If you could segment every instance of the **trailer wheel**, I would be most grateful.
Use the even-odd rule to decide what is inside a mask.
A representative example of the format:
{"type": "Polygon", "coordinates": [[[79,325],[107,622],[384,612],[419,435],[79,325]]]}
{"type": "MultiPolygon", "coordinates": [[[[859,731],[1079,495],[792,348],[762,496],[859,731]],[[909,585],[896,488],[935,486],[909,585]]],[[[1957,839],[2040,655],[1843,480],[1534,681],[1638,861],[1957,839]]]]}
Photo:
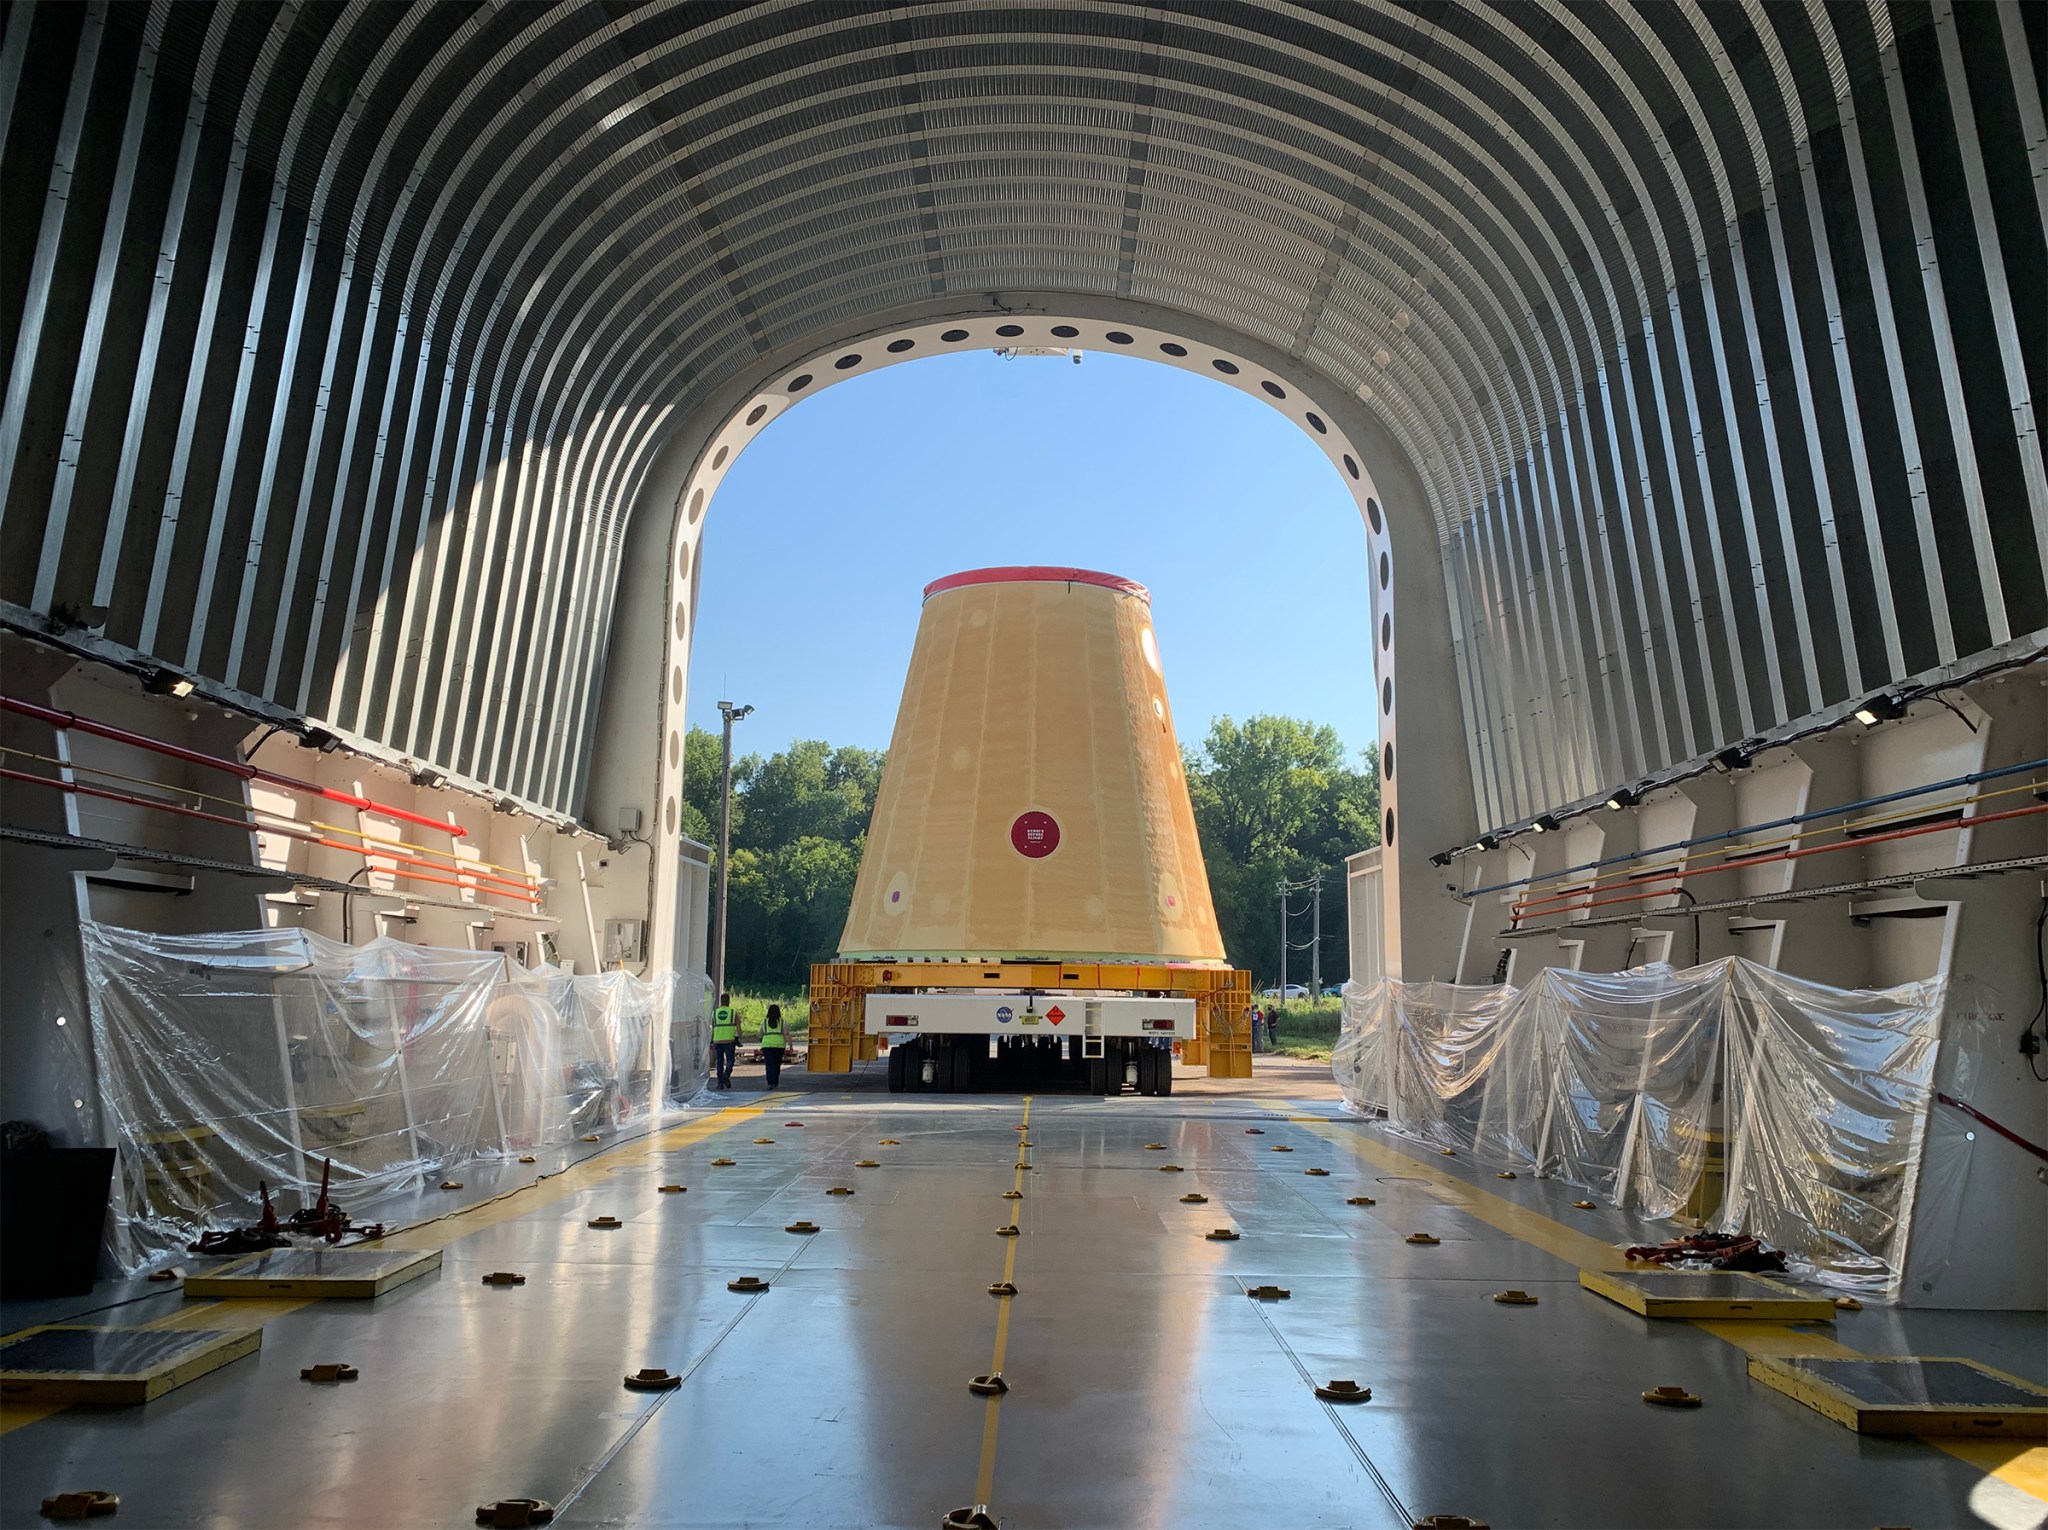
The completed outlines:
{"type": "Polygon", "coordinates": [[[1106,1092],[1105,1083],[1107,1064],[1107,1058],[1085,1059],[1085,1064],[1088,1089],[1089,1094],[1101,1095],[1106,1092]]]}
{"type": "Polygon", "coordinates": [[[1162,1096],[1171,1096],[1173,1089],[1173,1079],[1174,1057],[1170,1048],[1158,1048],[1157,1053],[1155,1094],[1162,1096]]]}
{"type": "Polygon", "coordinates": [[[1137,1088],[1139,1095],[1150,1096],[1158,1094],[1156,1065],[1157,1049],[1147,1045],[1141,1045],[1136,1051],[1137,1069],[1137,1088]]]}
{"type": "Polygon", "coordinates": [[[891,1044],[888,1052],[887,1069],[887,1085],[889,1092],[900,1093],[904,1091],[906,1066],[905,1060],[909,1050],[908,1043],[891,1044]]]}
{"type": "Polygon", "coordinates": [[[1105,1068],[1102,1095],[1112,1098],[1119,1097],[1122,1091],[1125,1056],[1120,1046],[1114,1047],[1105,1045],[1105,1068]]]}

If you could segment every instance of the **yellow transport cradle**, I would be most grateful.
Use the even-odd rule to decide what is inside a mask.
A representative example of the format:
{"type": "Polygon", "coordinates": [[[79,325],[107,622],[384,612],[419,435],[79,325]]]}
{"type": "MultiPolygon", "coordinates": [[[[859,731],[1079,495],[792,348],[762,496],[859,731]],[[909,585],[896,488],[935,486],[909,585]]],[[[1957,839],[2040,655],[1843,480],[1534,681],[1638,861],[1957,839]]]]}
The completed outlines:
{"type": "Polygon", "coordinates": [[[916,961],[912,962],[851,962],[816,964],[811,969],[806,1067],[812,1072],[848,1073],[856,1061],[877,1058],[876,1038],[864,1032],[864,999],[869,993],[946,989],[980,989],[1051,993],[1068,991],[1152,993],[1196,1001],[1196,1036],[1183,1044],[1183,1062],[1204,1065],[1213,1077],[1251,1076],[1250,974],[1245,970],[1163,964],[916,961]]]}
{"type": "Polygon", "coordinates": [[[10,1402],[121,1405],[143,1404],[260,1348],[261,1328],[238,1332],[186,1329],[150,1329],[58,1324],[29,1329],[0,1344],[0,1382],[10,1402]]]}
{"type": "Polygon", "coordinates": [[[1837,1312],[1830,1298],[1807,1294],[1751,1273],[1720,1271],[1644,1271],[1606,1272],[1581,1270],[1580,1285],[1648,1318],[1707,1319],[1746,1319],[1779,1322],[1833,1321],[1837,1312]]]}
{"type": "Polygon", "coordinates": [[[1966,1358],[1883,1356],[1753,1356],[1747,1365],[1750,1376],[1862,1434],[1979,1436],[2048,1438],[2048,1390],[1966,1358]]]}

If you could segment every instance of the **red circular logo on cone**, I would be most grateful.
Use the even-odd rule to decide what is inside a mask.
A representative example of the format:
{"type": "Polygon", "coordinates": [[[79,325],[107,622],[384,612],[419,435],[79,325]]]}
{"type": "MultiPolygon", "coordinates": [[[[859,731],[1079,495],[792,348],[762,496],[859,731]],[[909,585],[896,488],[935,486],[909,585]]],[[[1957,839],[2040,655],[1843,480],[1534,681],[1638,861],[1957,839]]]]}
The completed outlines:
{"type": "Polygon", "coordinates": [[[1055,819],[1045,812],[1033,810],[1020,815],[1013,823],[1010,836],[1014,849],[1028,858],[1037,859],[1047,857],[1056,850],[1060,841],[1060,829],[1055,819]]]}

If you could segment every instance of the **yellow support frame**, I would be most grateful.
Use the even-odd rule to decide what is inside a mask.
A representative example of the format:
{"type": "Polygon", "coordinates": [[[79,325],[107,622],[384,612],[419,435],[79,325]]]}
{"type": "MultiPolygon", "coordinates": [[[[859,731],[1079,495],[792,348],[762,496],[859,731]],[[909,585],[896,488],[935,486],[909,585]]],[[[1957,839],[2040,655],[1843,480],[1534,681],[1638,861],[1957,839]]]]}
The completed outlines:
{"type": "Polygon", "coordinates": [[[1211,1077],[1251,1076],[1250,974],[1245,970],[1137,963],[949,962],[867,962],[814,964],[811,970],[806,1065],[809,1072],[848,1073],[856,1062],[877,1057],[876,1038],[863,1029],[864,1001],[868,994],[942,988],[1053,992],[1066,991],[1153,992],[1196,1001],[1196,1035],[1183,1044],[1182,1059],[1191,1065],[1206,1065],[1211,1077]]]}

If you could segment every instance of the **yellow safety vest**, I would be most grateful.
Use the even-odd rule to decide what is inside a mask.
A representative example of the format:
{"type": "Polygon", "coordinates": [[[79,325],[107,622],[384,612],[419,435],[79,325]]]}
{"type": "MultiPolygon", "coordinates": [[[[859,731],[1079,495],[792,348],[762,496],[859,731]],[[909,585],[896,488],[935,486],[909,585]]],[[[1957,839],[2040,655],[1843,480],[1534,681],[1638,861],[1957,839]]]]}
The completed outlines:
{"type": "Polygon", "coordinates": [[[733,1009],[728,1006],[721,1006],[715,1010],[713,1018],[712,1038],[715,1043],[737,1042],[739,1034],[738,1024],[733,1009]]]}
{"type": "Polygon", "coordinates": [[[782,1020],[777,1019],[764,1019],[761,1045],[765,1048],[782,1049],[786,1047],[786,1039],[782,1027],[782,1020]]]}

